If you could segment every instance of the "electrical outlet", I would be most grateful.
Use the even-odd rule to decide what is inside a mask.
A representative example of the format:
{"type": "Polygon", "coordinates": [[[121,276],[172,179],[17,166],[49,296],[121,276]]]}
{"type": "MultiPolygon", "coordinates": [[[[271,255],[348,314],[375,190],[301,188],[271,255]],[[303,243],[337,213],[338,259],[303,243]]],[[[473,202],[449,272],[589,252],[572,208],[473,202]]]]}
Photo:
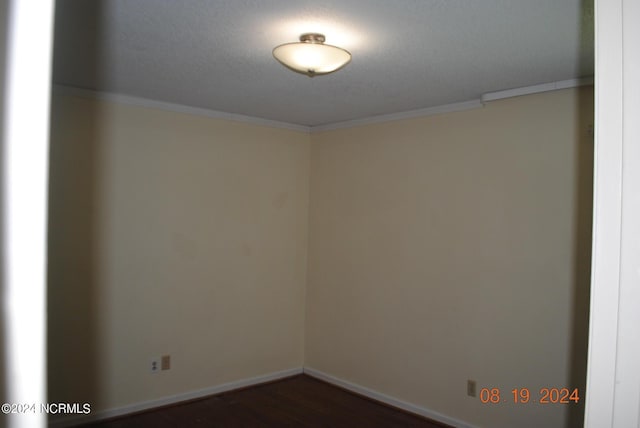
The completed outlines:
{"type": "Polygon", "coordinates": [[[155,357],[151,359],[150,369],[151,373],[157,373],[160,371],[161,365],[161,360],[159,357],[155,357]]]}
{"type": "Polygon", "coordinates": [[[171,366],[171,364],[170,355],[163,355],[161,358],[161,370],[169,370],[171,366]]]}
{"type": "Polygon", "coordinates": [[[467,395],[471,397],[475,397],[476,395],[476,381],[472,380],[468,380],[467,383],[467,395]]]}

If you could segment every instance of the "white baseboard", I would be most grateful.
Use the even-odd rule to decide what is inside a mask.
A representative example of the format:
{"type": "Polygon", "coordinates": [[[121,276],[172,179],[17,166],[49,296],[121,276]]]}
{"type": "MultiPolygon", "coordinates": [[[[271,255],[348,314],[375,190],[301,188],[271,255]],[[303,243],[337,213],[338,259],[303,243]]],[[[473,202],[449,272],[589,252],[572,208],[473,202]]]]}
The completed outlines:
{"type": "Polygon", "coordinates": [[[478,428],[468,423],[458,420],[426,408],[400,400],[365,387],[335,377],[322,372],[313,368],[305,367],[303,372],[308,375],[327,382],[345,389],[372,399],[403,410],[426,417],[435,421],[441,422],[459,428],[478,428]]]}
{"type": "Polygon", "coordinates": [[[50,420],[49,427],[65,427],[129,414],[167,405],[204,397],[215,394],[277,380],[303,373],[303,368],[295,368],[231,382],[199,390],[187,392],[152,400],[136,403],[122,407],[99,411],[85,415],[76,415],[58,418],[50,420]]]}
{"type": "Polygon", "coordinates": [[[87,415],[72,415],[50,420],[49,426],[55,428],[61,428],[134,413],[159,407],[174,404],[215,394],[277,380],[303,373],[353,392],[389,405],[440,422],[460,428],[478,428],[468,423],[461,421],[423,407],[400,400],[373,390],[333,376],[312,368],[307,367],[303,368],[295,368],[231,382],[203,389],[197,390],[137,403],[117,408],[98,411],[87,415]]]}

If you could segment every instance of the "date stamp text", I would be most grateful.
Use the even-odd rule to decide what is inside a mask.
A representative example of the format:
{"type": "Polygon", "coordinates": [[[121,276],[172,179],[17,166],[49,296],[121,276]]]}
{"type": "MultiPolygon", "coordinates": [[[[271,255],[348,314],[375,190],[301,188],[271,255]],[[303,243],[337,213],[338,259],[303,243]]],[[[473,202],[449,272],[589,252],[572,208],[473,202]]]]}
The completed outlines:
{"type": "Polygon", "coordinates": [[[550,388],[544,387],[532,392],[529,388],[514,388],[508,392],[504,392],[499,388],[482,388],[479,395],[480,401],[484,404],[497,404],[504,403],[527,404],[533,403],[538,404],[577,404],[580,400],[580,396],[578,388],[550,388]]]}

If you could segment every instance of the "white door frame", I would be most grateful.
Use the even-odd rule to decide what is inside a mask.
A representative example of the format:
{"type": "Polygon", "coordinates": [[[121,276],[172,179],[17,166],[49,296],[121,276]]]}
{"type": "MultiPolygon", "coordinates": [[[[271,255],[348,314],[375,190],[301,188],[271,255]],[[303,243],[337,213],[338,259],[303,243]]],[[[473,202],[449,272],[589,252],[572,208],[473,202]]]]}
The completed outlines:
{"type": "MultiPolygon", "coordinates": [[[[6,64],[0,75],[2,114],[1,156],[2,232],[2,299],[5,364],[4,371],[6,403],[20,405],[28,404],[38,406],[21,413],[20,408],[8,409],[9,413],[0,416],[10,428],[46,426],[46,414],[40,412],[40,405],[46,403],[46,249],[48,169],[49,113],[53,27],[53,0],[10,0],[1,5],[0,13],[7,26],[0,31],[6,31],[0,51],[6,64]]],[[[3,413],[7,411],[3,403],[3,413]]]]}
{"type": "Polygon", "coordinates": [[[595,80],[595,127],[594,213],[590,327],[585,418],[585,426],[589,428],[614,427],[640,427],[640,421],[640,26],[640,0],[595,0],[596,31],[595,80]]]}

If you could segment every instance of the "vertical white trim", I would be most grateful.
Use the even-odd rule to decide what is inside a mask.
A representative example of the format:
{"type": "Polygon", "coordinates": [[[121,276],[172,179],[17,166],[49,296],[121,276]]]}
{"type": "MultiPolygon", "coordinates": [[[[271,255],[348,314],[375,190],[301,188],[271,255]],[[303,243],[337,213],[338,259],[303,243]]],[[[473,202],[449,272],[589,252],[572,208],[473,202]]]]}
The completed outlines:
{"type": "Polygon", "coordinates": [[[640,233],[640,151],[639,141],[640,93],[637,80],[640,75],[640,64],[637,43],[640,33],[636,24],[640,18],[640,9],[637,0],[596,0],[596,63],[595,86],[596,108],[595,117],[596,131],[594,183],[594,214],[590,336],[585,426],[590,428],[613,427],[638,427],[640,408],[640,341],[637,328],[640,323],[640,245],[637,240],[640,233]]]}
{"type": "Polygon", "coordinates": [[[640,427],[640,239],[640,84],[638,80],[640,76],[640,28],[638,24],[640,17],[640,2],[636,0],[623,0],[622,11],[622,175],[622,205],[620,259],[620,277],[616,379],[613,416],[614,426],[629,426],[640,427]]]}
{"type": "MultiPolygon", "coordinates": [[[[3,162],[3,234],[4,266],[3,289],[5,340],[7,363],[7,401],[11,403],[46,403],[46,229],[48,162],[49,106],[53,17],[53,0],[13,0],[8,3],[9,16],[7,44],[7,58],[4,107],[3,162]]],[[[10,427],[29,427],[46,426],[46,414],[37,412],[3,416],[10,427]]]]}
{"type": "Polygon", "coordinates": [[[621,203],[621,160],[622,156],[621,137],[621,98],[622,82],[618,75],[621,62],[621,10],[621,0],[596,1],[595,82],[595,144],[593,242],[589,353],[585,423],[586,427],[599,428],[612,426],[615,368],[615,353],[617,338],[617,329],[621,203]]]}

